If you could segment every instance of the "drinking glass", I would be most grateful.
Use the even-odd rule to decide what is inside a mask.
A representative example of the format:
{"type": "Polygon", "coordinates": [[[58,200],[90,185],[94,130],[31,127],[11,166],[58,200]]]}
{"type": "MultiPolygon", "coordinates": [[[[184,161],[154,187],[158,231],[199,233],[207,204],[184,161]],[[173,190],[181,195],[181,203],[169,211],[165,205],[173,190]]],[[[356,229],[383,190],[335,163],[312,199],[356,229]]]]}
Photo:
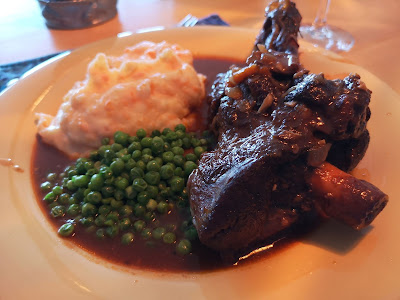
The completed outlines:
{"type": "Polygon", "coordinates": [[[354,43],[354,39],[350,33],[340,28],[327,24],[327,16],[331,0],[320,0],[319,6],[316,18],[312,24],[305,24],[300,27],[300,32],[303,39],[313,44],[335,52],[345,51],[349,51],[352,47],[354,43]]]}

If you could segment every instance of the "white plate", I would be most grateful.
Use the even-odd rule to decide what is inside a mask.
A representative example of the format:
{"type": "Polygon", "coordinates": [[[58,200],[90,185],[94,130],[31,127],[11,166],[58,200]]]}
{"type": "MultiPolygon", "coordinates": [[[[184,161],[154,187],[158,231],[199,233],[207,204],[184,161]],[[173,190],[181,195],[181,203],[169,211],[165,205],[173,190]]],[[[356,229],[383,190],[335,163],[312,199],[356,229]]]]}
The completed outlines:
{"type": "Polygon", "coordinates": [[[340,57],[313,48],[305,44],[301,46],[303,64],[313,71],[334,74],[357,72],[373,92],[371,107],[372,117],[369,124],[372,140],[366,156],[357,169],[357,175],[370,181],[390,195],[389,204],[369,228],[357,233],[343,226],[330,222],[318,229],[311,237],[301,240],[254,264],[211,273],[174,275],[123,269],[104,262],[59,238],[53,230],[37,205],[33,192],[30,177],[32,147],[35,139],[35,131],[33,113],[37,111],[55,113],[63,96],[76,80],[83,80],[87,63],[100,51],[110,54],[121,53],[123,48],[143,40],[176,42],[192,50],[195,55],[238,58],[245,58],[249,52],[257,32],[253,30],[216,27],[196,27],[150,32],[104,40],[77,50],[68,55],[44,64],[0,95],[1,158],[11,158],[25,170],[22,174],[6,167],[0,166],[0,299],[42,298],[83,299],[99,298],[110,299],[264,299],[269,298],[296,299],[394,299],[400,295],[399,275],[400,271],[400,227],[397,222],[400,211],[398,175],[399,163],[400,97],[378,78],[359,67],[341,61],[340,57]]]}

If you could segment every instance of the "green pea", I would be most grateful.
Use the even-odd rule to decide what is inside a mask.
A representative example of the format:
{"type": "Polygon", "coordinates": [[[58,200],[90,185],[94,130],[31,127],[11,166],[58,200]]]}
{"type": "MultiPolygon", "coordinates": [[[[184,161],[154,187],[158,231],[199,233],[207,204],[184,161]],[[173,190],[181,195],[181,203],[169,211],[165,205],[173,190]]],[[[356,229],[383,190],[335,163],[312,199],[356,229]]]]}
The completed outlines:
{"type": "Polygon", "coordinates": [[[103,205],[100,206],[98,210],[98,213],[104,215],[108,214],[111,210],[111,207],[108,205],[103,204],[103,205]]]}
{"type": "Polygon", "coordinates": [[[71,179],[72,179],[73,176],[78,175],[78,172],[74,169],[70,170],[67,172],[67,174],[68,178],[71,179]]]}
{"type": "Polygon", "coordinates": [[[122,231],[126,230],[130,228],[132,224],[130,219],[128,218],[123,218],[119,223],[119,229],[122,231]]]}
{"type": "Polygon", "coordinates": [[[145,137],[140,141],[140,145],[141,144],[143,148],[150,148],[152,144],[153,140],[151,137],[145,137]]]}
{"type": "Polygon", "coordinates": [[[148,162],[146,166],[147,171],[154,171],[156,172],[160,171],[160,167],[159,163],[156,160],[152,160],[148,162]]]}
{"type": "Polygon", "coordinates": [[[143,215],[144,220],[149,221],[153,221],[155,220],[155,216],[153,212],[149,211],[147,211],[144,215],[144,217],[143,215]]]}
{"type": "Polygon", "coordinates": [[[130,200],[132,200],[136,198],[137,194],[137,193],[133,188],[132,186],[128,186],[125,190],[125,197],[130,200]]]}
{"type": "Polygon", "coordinates": [[[96,206],[90,203],[86,203],[82,205],[82,214],[84,217],[91,216],[95,215],[97,212],[96,206]]]}
{"type": "Polygon", "coordinates": [[[155,198],[157,197],[159,190],[157,186],[149,185],[148,186],[145,191],[146,191],[149,197],[150,198],[156,199],[155,198]]]}
{"type": "Polygon", "coordinates": [[[119,213],[116,211],[111,211],[107,216],[107,220],[111,220],[115,222],[117,222],[119,219],[119,213]]]}
{"type": "Polygon", "coordinates": [[[113,186],[103,186],[101,189],[101,193],[104,198],[106,198],[110,197],[114,195],[115,190],[113,186]]]}
{"type": "Polygon", "coordinates": [[[167,213],[168,209],[168,204],[164,201],[160,201],[157,206],[157,211],[162,214],[163,214],[167,213]]]}
{"type": "Polygon", "coordinates": [[[177,167],[176,169],[175,167],[174,174],[174,175],[180,177],[184,177],[185,174],[183,169],[181,167],[177,167]]]}
{"type": "Polygon", "coordinates": [[[125,165],[122,159],[118,158],[111,163],[110,168],[114,175],[119,175],[124,169],[125,165]]]}
{"type": "Polygon", "coordinates": [[[181,124],[179,124],[175,126],[174,130],[176,131],[180,130],[178,131],[186,132],[186,128],[185,125],[181,124]]]}
{"type": "Polygon", "coordinates": [[[145,180],[141,178],[135,178],[133,181],[132,186],[135,191],[140,192],[144,191],[147,187],[147,184],[145,180]]]}
{"type": "Polygon", "coordinates": [[[132,159],[135,159],[133,160],[138,161],[142,156],[142,151],[140,150],[134,150],[131,155],[132,159]]]}
{"type": "Polygon", "coordinates": [[[72,192],[77,190],[78,187],[75,184],[72,180],[68,180],[66,186],[68,190],[72,192]]]}
{"type": "Polygon", "coordinates": [[[78,188],[87,187],[88,184],[90,179],[89,178],[88,176],[84,175],[76,175],[72,176],[72,181],[78,188]]]}
{"type": "Polygon", "coordinates": [[[142,205],[146,205],[148,202],[150,198],[147,191],[141,191],[143,192],[139,192],[138,196],[137,194],[137,199],[138,203],[142,205]]]}
{"type": "Polygon", "coordinates": [[[121,237],[121,242],[123,245],[127,245],[131,244],[134,240],[134,236],[133,233],[128,232],[128,233],[123,234],[121,237]]]}
{"type": "Polygon", "coordinates": [[[116,224],[116,221],[110,219],[106,219],[104,222],[104,226],[112,226],[116,224]]]}
{"type": "Polygon", "coordinates": [[[110,205],[111,203],[111,208],[115,209],[120,208],[124,205],[124,202],[122,200],[118,200],[114,198],[113,200],[112,198],[110,205]]]}
{"type": "Polygon", "coordinates": [[[191,142],[193,148],[200,146],[200,144],[201,144],[199,139],[195,138],[193,138],[192,137],[191,142]]]}
{"type": "Polygon", "coordinates": [[[180,255],[186,255],[190,253],[192,249],[192,246],[190,241],[186,239],[183,239],[179,241],[179,242],[176,246],[176,252],[180,255]]]}
{"type": "Polygon", "coordinates": [[[163,227],[159,227],[155,228],[152,232],[152,237],[157,240],[163,239],[162,238],[165,234],[166,233],[166,229],[163,227]]]}
{"type": "Polygon", "coordinates": [[[57,202],[63,205],[67,205],[69,202],[70,195],[67,193],[62,193],[58,198],[57,202]]]}
{"type": "Polygon", "coordinates": [[[67,214],[71,216],[77,216],[80,212],[80,208],[79,204],[72,204],[68,207],[67,212],[67,214]]]}
{"type": "Polygon", "coordinates": [[[174,174],[174,168],[172,166],[168,165],[163,165],[160,169],[160,177],[165,180],[171,178],[174,174]]]}
{"type": "Polygon", "coordinates": [[[172,148],[172,152],[176,155],[183,155],[184,153],[184,149],[181,147],[176,147],[176,146],[172,148]]]}
{"type": "Polygon", "coordinates": [[[95,174],[91,177],[90,181],[91,185],[91,189],[93,190],[100,191],[103,186],[104,182],[104,178],[102,174],[95,174]]]}
{"type": "Polygon", "coordinates": [[[192,147],[191,140],[191,139],[187,137],[183,137],[185,138],[182,138],[182,147],[185,149],[190,149],[192,147]]]}
{"type": "Polygon", "coordinates": [[[158,205],[157,201],[156,201],[153,199],[149,199],[146,205],[146,207],[149,211],[153,211],[157,209],[157,205],[158,205]]]}
{"type": "Polygon", "coordinates": [[[169,184],[170,182],[171,190],[174,192],[181,192],[183,189],[185,185],[185,182],[183,178],[181,177],[175,176],[171,178],[169,184]]]}
{"type": "Polygon", "coordinates": [[[171,244],[175,242],[176,240],[176,235],[172,232],[167,232],[169,233],[165,233],[163,237],[163,242],[167,244],[171,244]]]}
{"type": "Polygon", "coordinates": [[[77,199],[74,193],[73,195],[71,195],[69,199],[69,203],[70,205],[73,204],[79,204],[80,202],[81,201],[77,199]]]}
{"type": "MultiPolygon", "coordinates": [[[[84,174],[87,175],[89,177],[90,177],[97,173],[97,170],[93,168],[91,169],[90,169],[84,174]]],[[[91,183],[90,181],[88,185],[90,188],[92,184],[91,183]]]]}
{"type": "Polygon", "coordinates": [[[48,181],[53,182],[57,179],[57,174],[55,173],[49,173],[46,178],[47,178],[48,181]]]}
{"type": "Polygon", "coordinates": [[[102,194],[100,192],[96,191],[91,191],[87,194],[86,198],[88,203],[95,204],[100,204],[102,200],[102,194]]]}
{"type": "Polygon", "coordinates": [[[114,198],[118,201],[122,201],[124,199],[125,195],[125,191],[123,190],[118,189],[116,190],[115,190],[114,194],[114,198]]]}
{"type": "Polygon", "coordinates": [[[105,234],[110,237],[112,238],[116,236],[119,232],[119,230],[118,226],[114,225],[110,226],[108,226],[105,230],[105,234]]]}
{"type": "Polygon", "coordinates": [[[183,144],[182,139],[178,139],[176,140],[171,142],[171,147],[172,147],[171,151],[174,148],[180,148],[182,149],[183,144]]]}
{"type": "Polygon", "coordinates": [[[79,219],[79,221],[83,226],[88,227],[94,224],[94,219],[91,215],[90,217],[84,217],[79,219]]]}
{"type": "Polygon", "coordinates": [[[131,206],[127,205],[123,205],[119,210],[121,216],[125,217],[130,216],[133,212],[133,210],[131,206]]]}
{"type": "Polygon", "coordinates": [[[160,179],[160,173],[159,173],[155,171],[150,171],[145,174],[144,179],[148,184],[153,185],[157,185],[159,183],[160,179]]]}
{"type": "Polygon", "coordinates": [[[74,232],[75,226],[71,223],[66,223],[62,225],[61,225],[58,230],[58,234],[64,237],[71,236],[74,232]]]}
{"type": "MultiPolygon", "coordinates": [[[[126,150],[121,144],[117,143],[113,143],[111,146],[111,150],[116,153],[114,154],[118,157],[119,157],[118,153],[121,151],[124,151],[124,149],[126,150]]],[[[125,155],[127,153],[126,151],[125,155]]]]}
{"type": "Polygon", "coordinates": [[[163,189],[160,192],[160,196],[165,199],[168,199],[173,193],[170,187],[167,187],[163,189]]]}
{"type": "Polygon", "coordinates": [[[114,141],[122,145],[127,145],[129,136],[128,134],[121,131],[116,131],[114,134],[114,141]]]}
{"type": "Polygon", "coordinates": [[[100,214],[100,215],[97,216],[94,221],[95,225],[99,227],[104,225],[106,221],[107,220],[105,215],[100,214]]]}
{"type": "Polygon", "coordinates": [[[162,135],[165,136],[172,130],[169,128],[164,128],[162,132],[162,135]]]}
{"type": "Polygon", "coordinates": [[[197,168],[197,164],[195,162],[191,161],[186,161],[184,164],[184,173],[187,178],[190,174],[191,174],[193,170],[197,168]]]}
{"type": "Polygon", "coordinates": [[[186,161],[190,161],[195,162],[198,160],[197,156],[193,153],[189,153],[185,155],[185,157],[186,161]]]}
{"type": "Polygon", "coordinates": [[[146,163],[142,160],[138,160],[137,163],[137,167],[141,168],[143,171],[146,169],[146,163]]]}
{"type": "Polygon", "coordinates": [[[112,186],[115,180],[115,179],[116,178],[113,177],[105,179],[104,184],[107,186],[112,186]]]}
{"type": "Polygon", "coordinates": [[[57,198],[57,197],[54,193],[53,191],[52,191],[48,193],[44,196],[43,200],[48,203],[50,203],[54,202],[57,198]]]}
{"type": "Polygon", "coordinates": [[[136,161],[134,160],[130,157],[129,158],[125,163],[125,171],[130,172],[136,165],[136,161]]]}
{"type": "Polygon", "coordinates": [[[130,171],[130,175],[132,179],[139,178],[140,178],[144,177],[144,173],[143,169],[142,169],[139,167],[135,167],[130,171]]]}
{"type": "Polygon", "coordinates": [[[103,239],[105,238],[105,232],[103,228],[101,228],[97,230],[96,233],[96,237],[102,240],[103,239]]]}
{"type": "Polygon", "coordinates": [[[174,157],[174,153],[171,151],[167,151],[162,154],[162,158],[164,162],[164,163],[171,162],[172,162],[174,157]]]}
{"type": "Polygon", "coordinates": [[[136,136],[129,136],[128,141],[130,143],[137,142],[141,140],[136,136]]]}
{"type": "Polygon", "coordinates": [[[154,157],[153,156],[149,154],[144,154],[144,152],[141,159],[145,164],[146,166],[148,162],[154,159],[154,157]]]}
{"type": "Polygon", "coordinates": [[[191,240],[192,240],[192,241],[197,239],[198,238],[198,234],[196,228],[193,226],[188,227],[184,232],[184,235],[186,239],[191,240]]]}
{"type": "Polygon", "coordinates": [[[99,174],[103,175],[104,179],[107,179],[112,177],[113,175],[112,171],[111,171],[110,167],[105,166],[101,166],[99,170],[99,174]]]}
{"type": "Polygon", "coordinates": [[[138,220],[134,222],[133,226],[135,231],[140,232],[143,230],[146,225],[146,223],[142,220],[138,220]]]}
{"type": "Polygon", "coordinates": [[[176,132],[172,131],[168,132],[165,136],[167,141],[170,142],[174,141],[179,138],[178,137],[178,136],[176,132]]]}
{"type": "Polygon", "coordinates": [[[56,186],[58,185],[54,186],[52,189],[52,192],[57,196],[62,194],[63,190],[61,186],[56,186]]]}
{"type": "Polygon", "coordinates": [[[146,137],[147,133],[144,129],[141,128],[137,130],[136,133],[136,134],[139,139],[144,139],[142,138],[146,137]]]}
{"type": "Polygon", "coordinates": [[[61,217],[65,215],[65,207],[60,205],[56,205],[58,206],[54,206],[51,210],[50,214],[55,218],[61,217]]]}
{"type": "Polygon", "coordinates": [[[51,187],[52,189],[52,184],[48,181],[43,182],[40,186],[40,189],[43,191],[50,191],[51,187]]]}
{"type": "Polygon", "coordinates": [[[111,149],[111,145],[110,148],[110,149],[105,150],[104,153],[104,158],[107,160],[105,161],[111,162],[115,157],[116,159],[116,154],[114,150],[111,149]]]}
{"type": "Polygon", "coordinates": [[[114,182],[115,187],[121,190],[123,190],[128,187],[129,183],[129,181],[125,178],[121,177],[117,177],[115,181],[114,182]]]}
{"type": "Polygon", "coordinates": [[[173,162],[176,166],[183,167],[185,160],[183,156],[181,155],[174,155],[172,163],[173,162]]]}
{"type": "Polygon", "coordinates": [[[199,146],[197,147],[195,147],[194,150],[194,154],[198,157],[200,158],[201,154],[205,152],[203,151],[205,151],[203,147],[199,146]]]}
{"type": "Polygon", "coordinates": [[[151,144],[151,149],[154,154],[159,154],[163,152],[164,146],[164,142],[161,137],[155,136],[157,137],[153,137],[151,144]]]}
{"type": "Polygon", "coordinates": [[[136,217],[140,217],[144,215],[146,211],[146,209],[143,205],[137,204],[136,204],[134,208],[134,213],[136,217]]]}
{"type": "Polygon", "coordinates": [[[110,205],[110,204],[113,198],[114,199],[113,197],[112,197],[103,197],[102,202],[103,205],[110,205]]]}
{"type": "Polygon", "coordinates": [[[151,238],[152,234],[152,230],[149,228],[145,228],[141,231],[141,235],[143,239],[147,239],[151,238]]]}

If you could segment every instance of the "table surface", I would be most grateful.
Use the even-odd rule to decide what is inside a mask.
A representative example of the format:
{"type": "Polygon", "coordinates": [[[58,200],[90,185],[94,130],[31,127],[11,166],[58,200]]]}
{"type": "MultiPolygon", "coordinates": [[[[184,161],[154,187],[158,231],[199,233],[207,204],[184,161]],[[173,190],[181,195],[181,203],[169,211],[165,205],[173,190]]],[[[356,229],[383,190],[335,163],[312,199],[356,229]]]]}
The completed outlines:
{"type": "MultiPolygon", "coordinates": [[[[8,1],[7,6],[0,10],[0,64],[12,63],[79,47],[97,40],[115,36],[119,33],[127,31],[134,32],[139,29],[148,27],[161,26],[169,27],[175,25],[189,13],[200,18],[216,12],[232,26],[254,28],[259,28],[264,19],[264,9],[270,0],[253,0],[249,1],[235,0],[205,0],[201,1],[185,0],[117,0],[118,15],[106,23],[85,29],[71,30],[56,30],[47,28],[41,13],[38,2],[34,0],[8,1]]],[[[332,1],[328,17],[328,23],[348,30],[355,38],[355,45],[349,52],[341,53],[343,57],[368,70],[384,81],[400,94],[400,60],[396,57],[400,49],[400,19],[398,15],[400,4],[399,0],[336,0],[332,1]]],[[[304,23],[312,22],[317,11],[319,0],[296,0],[296,4],[302,14],[304,23]]]]}

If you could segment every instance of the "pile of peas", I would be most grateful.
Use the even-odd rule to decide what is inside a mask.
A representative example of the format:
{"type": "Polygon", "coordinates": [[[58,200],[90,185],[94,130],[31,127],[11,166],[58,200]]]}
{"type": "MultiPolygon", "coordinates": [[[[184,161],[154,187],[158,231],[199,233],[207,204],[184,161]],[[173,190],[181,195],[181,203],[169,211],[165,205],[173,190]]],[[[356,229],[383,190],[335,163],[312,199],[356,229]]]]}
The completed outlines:
{"type": "Polygon", "coordinates": [[[73,236],[78,225],[86,228],[100,239],[120,237],[122,244],[129,245],[139,238],[147,240],[158,240],[164,243],[174,245],[177,253],[183,255],[190,253],[192,248],[191,242],[197,238],[197,232],[189,217],[181,224],[169,224],[162,226],[158,220],[159,216],[168,214],[172,210],[185,211],[190,216],[186,185],[189,174],[197,167],[200,155],[207,150],[211,136],[205,131],[200,138],[193,133],[187,133],[184,125],[180,124],[173,130],[167,128],[162,131],[154,130],[149,136],[144,129],[137,130],[135,137],[120,131],[115,132],[113,141],[105,137],[98,150],[92,151],[88,158],[80,158],[60,174],[49,173],[46,181],[41,184],[41,189],[47,193],[42,199],[48,204],[52,218],[68,217],[67,221],[58,229],[58,234],[64,237],[73,236]],[[183,231],[185,237],[178,241],[175,233],[178,228],[183,231]]]}

